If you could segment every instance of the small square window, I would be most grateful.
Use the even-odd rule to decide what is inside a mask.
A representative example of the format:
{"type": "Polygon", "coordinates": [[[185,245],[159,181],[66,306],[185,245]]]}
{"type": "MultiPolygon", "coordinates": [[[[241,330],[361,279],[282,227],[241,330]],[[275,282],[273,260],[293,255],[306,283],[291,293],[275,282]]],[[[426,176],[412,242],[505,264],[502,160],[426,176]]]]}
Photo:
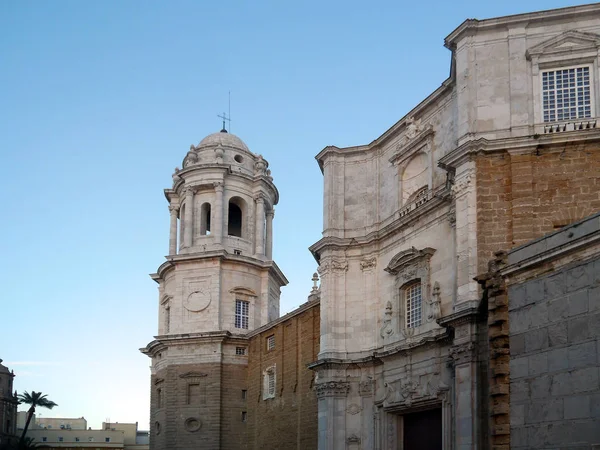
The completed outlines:
{"type": "Polygon", "coordinates": [[[275,347],[275,335],[270,335],[272,336],[267,337],[267,350],[270,351],[274,349],[275,347]]]}
{"type": "Polygon", "coordinates": [[[75,442],[80,442],[80,438],[79,437],[75,437],[75,442]]]}
{"type": "Polygon", "coordinates": [[[58,439],[59,442],[63,442],[64,440],[65,439],[61,436],[59,436],[58,439]]]}
{"type": "Polygon", "coordinates": [[[108,442],[106,443],[110,442],[110,437],[106,437],[105,440],[105,442],[108,442]]]}
{"type": "Polygon", "coordinates": [[[47,437],[42,437],[42,442],[47,442],[47,437]]]}
{"type": "Polygon", "coordinates": [[[592,104],[591,99],[590,66],[584,66],[582,67],[561,69],[542,72],[542,111],[543,121],[547,122],[582,119],[591,117],[592,104]]]}
{"type": "Polygon", "coordinates": [[[244,347],[236,347],[236,355],[246,355],[246,348],[244,347]]]}
{"type": "Polygon", "coordinates": [[[90,442],[94,442],[94,438],[93,437],[89,437],[88,440],[90,442]]]}
{"type": "Polygon", "coordinates": [[[243,422],[247,422],[247,413],[246,411],[242,411],[241,416],[241,421],[243,422]]]}

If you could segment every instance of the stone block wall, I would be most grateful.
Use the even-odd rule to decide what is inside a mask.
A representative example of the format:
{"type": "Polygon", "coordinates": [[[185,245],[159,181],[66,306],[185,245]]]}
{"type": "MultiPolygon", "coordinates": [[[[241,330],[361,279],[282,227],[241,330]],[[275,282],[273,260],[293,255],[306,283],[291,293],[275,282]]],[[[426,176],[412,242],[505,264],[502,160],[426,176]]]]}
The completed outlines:
{"type": "Polygon", "coordinates": [[[522,154],[505,152],[477,157],[477,189],[478,271],[484,272],[488,262],[496,251],[509,249],[526,243],[590,215],[600,210],[600,148],[597,143],[578,142],[547,148],[538,148],[537,152],[522,154]]]}
{"type": "Polygon", "coordinates": [[[318,302],[305,304],[292,313],[259,330],[250,337],[248,361],[247,421],[248,439],[248,449],[288,449],[309,450],[317,448],[317,398],[313,388],[315,372],[307,368],[308,363],[316,361],[319,349],[320,309],[318,302]],[[263,399],[263,380],[265,369],[275,366],[276,380],[275,398],[263,399]],[[268,336],[274,336],[276,346],[271,350],[266,349],[268,336]]]}
{"type": "Polygon", "coordinates": [[[600,444],[600,326],[600,256],[581,262],[572,262],[556,271],[510,286],[508,290],[509,300],[510,347],[510,400],[511,448],[515,450],[523,449],[568,448],[589,449],[594,444],[600,444]]]}

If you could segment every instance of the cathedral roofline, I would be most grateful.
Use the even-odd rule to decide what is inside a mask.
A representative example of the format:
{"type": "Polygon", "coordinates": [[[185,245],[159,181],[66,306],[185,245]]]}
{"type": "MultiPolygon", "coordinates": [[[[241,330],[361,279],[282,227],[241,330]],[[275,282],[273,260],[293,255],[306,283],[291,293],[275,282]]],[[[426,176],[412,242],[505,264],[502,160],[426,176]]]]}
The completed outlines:
{"type": "Polygon", "coordinates": [[[510,15],[487,19],[480,20],[476,19],[468,19],[463,22],[448,35],[444,41],[444,46],[451,50],[455,48],[456,42],[466,34],[473,34],[478,31],[504,27],[509,24],[528,24],[535,22],[557,20],[574,20],[594,14],[600,14],[600,3],[589,4],[567,7],[534,12],[510,15]]]}
{"type": "Polygon", "coordinates": [[[295,309],[288,313],[250,332],[246,336],[249,338],[253,337],[264,332],[277,325],[285,321],[290,319],[303,312],[320,304],[320,299],[315,299],[317,300],[308,301],[302,304],[295,309]]]}

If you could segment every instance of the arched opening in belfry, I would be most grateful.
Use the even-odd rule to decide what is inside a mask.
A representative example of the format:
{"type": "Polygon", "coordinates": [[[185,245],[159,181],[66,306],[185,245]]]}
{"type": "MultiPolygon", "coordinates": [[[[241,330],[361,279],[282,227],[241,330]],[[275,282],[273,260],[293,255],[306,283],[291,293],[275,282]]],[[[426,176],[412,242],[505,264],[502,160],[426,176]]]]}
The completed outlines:
{"type": "Polygon", "coordinates": [[[228,235],[238,237],[242,237],[243,218],[242,209],[241,207],[235,199],[231,199],[229,203],[228,218],[228,235]]]}
{"type": "Polygon", "coordinates": [[[200,235],[210,235],[211,229],[211,203],[202,203],[200,210],[200,235]]]}
{"type": "Polygon", "coordinates": [[[178,240],[178,242],[180,250],[183,246],[184,241],[183,238],[185,230],[185,223],[184,219],[185,215],[185,204],[183,204],[180,209],[179,218],[179,231],[178,240]]]}

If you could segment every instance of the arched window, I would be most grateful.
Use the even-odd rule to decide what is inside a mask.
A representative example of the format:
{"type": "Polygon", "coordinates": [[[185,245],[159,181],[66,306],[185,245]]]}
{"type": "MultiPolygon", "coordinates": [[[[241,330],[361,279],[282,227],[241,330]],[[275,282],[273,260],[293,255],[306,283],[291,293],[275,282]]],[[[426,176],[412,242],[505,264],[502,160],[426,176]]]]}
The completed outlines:
{"type": "Polygon", "coordinates": [[[211,227],[211,203],[202,203],[200,211],[200,235],[210,235],[211,227]]]}
{"type": "Polygon", "coordinates": [[[179,246],[180,250],[183,247],[184,241],[185,223],[184,216],[185,218],[185,210],[186,206],[187,205],[183,204],[180,209],[179,216],[179,233],[178,237],[179,241],[179,246]]]}
{"type": "Polygon", "coordinates": [[[244,221],[245,201],[238,197],[234,197],[229,200],[228,217],[228,235],[233,236],[240,237],[244,237],[245,234],[244,229],[245,224],[244,221]]]}
{"type": "Polygon", "coordinates": [[[403,289],[406,315],[406,328],[415,328],[421,325],[422,321],[422,290],[420,281],[418,281],[408,285],[403,289]]]}

